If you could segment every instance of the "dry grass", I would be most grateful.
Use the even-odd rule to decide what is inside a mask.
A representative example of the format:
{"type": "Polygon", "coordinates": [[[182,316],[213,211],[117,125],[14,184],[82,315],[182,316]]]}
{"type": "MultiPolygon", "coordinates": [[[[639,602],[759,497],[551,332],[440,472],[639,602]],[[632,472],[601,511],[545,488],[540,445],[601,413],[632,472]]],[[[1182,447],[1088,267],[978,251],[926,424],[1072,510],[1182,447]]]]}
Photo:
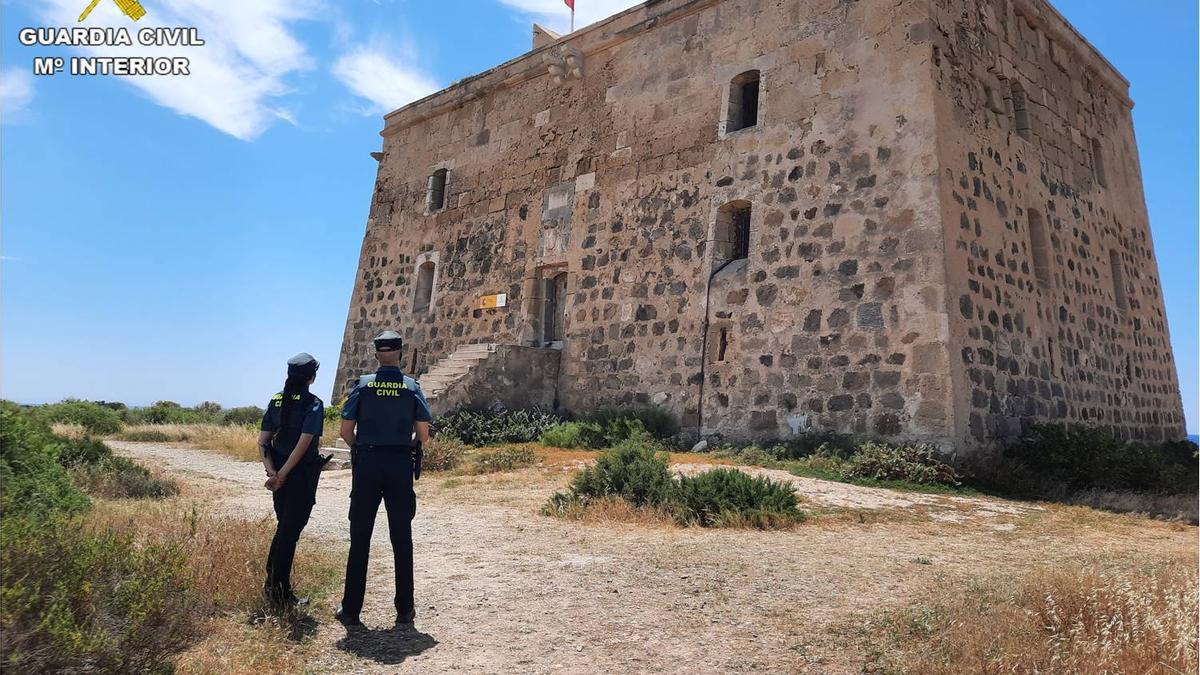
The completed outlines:
{"type": "Polygon", "coordinates": [[[1071,503],[1119,513],[1131,513],[1185,522],[1195,525],[1198,521],[1198,496],[1194,494],[1161,495],[1123,491],[1097,490],[1076,493],[1069,498],[1071,503]]]}
{"type": "Polygon", "coordinates": [[[205,623],[203,639],[178,657],[176,663],[177,672],[183,675],[257,675],[263,673],[305,673],[306,651],[295,647],[284,628],[272,623],[256,625],[231,620],[227,617],[220,617],[205,623]]]}
{"type": "Polygon", "coordinates": [[[83,425],[79,424],[53,423],[51,426],[52,433],[58,436],[74,439],[81,439],[88,435],[86,429],[83,425]]]}
{"type": "Polygon", "coordinates": [[[130,426],[112,438],[124,441],[166,443],[176,442],[211,450],[245,461],[257,461],[261,458],[258,446],[258,431],[250,427],[219,425],[144,425],[130,426]]]}
{"type": "MultiPolygon", "coordinates": [[[[576,469],[595,461],[601,450],[567,449],[544,445],[537,443],[522,443],[520,444],[508,444],[504,447],[517,448],[527,448],[533,451],[538,465],[544,468],[563,468],[576,469]]],[[[683,463],[721,465],[733,465],[737,462],[733,458],[721,457],[707,453],[687,453],[673,452],[668,454],[670,464],[683,463]]],[[[474,448],[480,450],[486,448],[474,448]]]]}
{"type": "MultiPolygon", "coordinates": [[[[207,515],[198,504],[175,499],[156,502],[99,500],[87,518],[87,527],[130,533],[141,542],[178,542],[186,553],[189,586],[202,604],[197,608],[205,617],[200,641],[181,655],[176,663],[181,673],[204,673],[298,672],[303,669],[305,651],[304,638],[316,627],[316,621],[307,615],[290,612],[281,614],[265,605],[261,591],[266,557],[275,524],[269,518],[253,521],[207,515]]],[[[312,595],[312,607],[319,606],[334,588],[341,565],[328,549],[303,538],[296,556],[293,581],[299,593],[312,595]]]]}
{"type": "MultiPolygon", "coordinates": [[[[218,611],[261,610],[261,590],[267,553],[275,524],[269,517],[254,521],[212,515],[204,512],[200,504],[177,499],[158,501],[118,501],[98,500],[88,519],[89,526],[133,534],[138,540],[152,542],[179,542],[188,556],[191,586],[218,611]]],[[[327,549],[302,538],[297,554],[293,581],[299,590],[321,595],[338,572],[338,562],[327,549]]]]}
{"type": "Polygon", "coordinates": [[[932,675],[958,673],[1054,673],[1087,675],[1109,673],[1197,673],[1198,626],[1197,577],[1194,559],[1179,558],[1153,567],[1131,571],[1094,566],[1077,566],[1036,570],[1020,581],[981,582],[940,601],[911,608],[893,623],[894,646],[875,672],[906,672],[932,675]]]}
{"type": "Polygon", "coordinates": [[[679,523],[671,511],[660,507],[636,507],[621,497],[610,497],[590,501],[585,504],[579,501],[569,502],[560,514],[562,518],[589,524],[609,525],[616,524],[634,524],[644,526],[667,527],[678,527],[679,523]]]}
{"type": "MultiPolygon", "coordinates": [[[[543,509],[542,514],[589,524],[607,525],[620,524],[676,528],[699,527],[700,523],[693,519],[681,518],[678,512],[665,506],[650,505],[637,507],[620,497],[612,496],[587,500],[568,499],[543,509]]],[[[792,530],[798,525],[797,521],[773,514],[740,514],[731,513],[719,515],[712,520],[713,527],[742,529],[773,530],[792,530]]]]}

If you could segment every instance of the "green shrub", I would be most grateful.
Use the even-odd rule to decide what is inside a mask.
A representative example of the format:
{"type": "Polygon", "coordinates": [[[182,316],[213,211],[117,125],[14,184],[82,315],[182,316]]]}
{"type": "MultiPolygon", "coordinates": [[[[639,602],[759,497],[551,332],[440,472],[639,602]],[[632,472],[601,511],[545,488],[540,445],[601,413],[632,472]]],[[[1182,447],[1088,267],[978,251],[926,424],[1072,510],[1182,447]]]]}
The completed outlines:
{"type": "Polygon", "coordinates": [[[576,494],[572,492],[556,492],[544,503],[540,510],[542,515],[560,518],[570,518],[577,517],[585,511],[587,506],[586,502],[576,494]]]}
{"type": "Polygon", "coordinates": [[[101,441],[88,437],[76,439],[59,439],[59,461],[65,468],[72,469],[80,466],[97,464],[113,456],[111,449],[101,441]]]}
{"type": "Polygon", "coordinates": [[[799,509],[794,487],[790,484],[752,476],[735,469],[718,468],[701,473],[693,477],[681,477],[679,485],[679,500],[683,512],[701,526],[744,526],[768,529],[789,526],[804,519],[804,513],[799,509]]]}
{"type": "Polygon", "coordinates": [[[614,446],[628,439],[648,436],[640,420],[625,418],[613,418],[605,422],[601,422],[588,420],[565,422],[549,429],[541,437],[540,442],[547,446],[575,449],[601,449],[614,446]]]}
{"type": "Polygon", "coordinates": [[[0,400],[0,509],[0,515],[5,517],[22,514],[74,513],[85,509],[89,503],[87,497],[74,486],[66,469],[59,461],[60,447],[46,423],[11,402],[0,400]]]}
{"type": "Polygon", "coordinates": [[[454,437],[442,437],[432,439],[423,445],[422,471],[448,471],[457,467],[469,453],[469,447],[454,437]]]}
{"type": "Polygon", "coordinates": [[[629,440],[649,440],[653,437],[646,429],[642,421],[631,417],[613,417],[603,420],[588,420],[564,422],[546,431],[540,438],[541,443],[548,446],[574,449],[602,449],[612,447],[629,440]]]}
{"type": "Polygon", "coordinates": [[[148,471],[126,459],[113,457],[107,446],[93,439],[58,439],[51,433],[43,416],[0,401],[0,598],[0,670],[15,672],[162,672],[170,669],[170,653],[182,648],[194,632],[195,617],[190,609],[183,551],[176,545],[136,544],[130,536],[95,532],[84,527],[76,515],[90,504],[70,479],[72,474],[85,483],[101,479],[115,497],[172,491],[174,487],[152,479],[148,471]]]}
{"type": "Polygon", "coordinates": [[[572,449],[583,448],[593,448],[603,437],[602,430],[598,424],[590,422],[584,422],[571,421],[559,424],[547,430],[541,435],[539,442],[544,445],[555,447],[572,449]]]}
{"type": "Polygon", "coordinates": [[[822,452],[818,452],[789,463],[788,467],[793,474],[803,476],[820,479],[838,481],[847,479],[845,473],[847,460],[839,456],[822,452]]]}
{"type": "MultiPolygon", "coordinates": [[[[340,424],[341,420],[341,414],[344,403],[344,401],[339,403],[326,406],[324,410],[324,421],[327,423],[336,423],[340,424]]],[[[261,421],[262,414],[260,410],[259,419],[261,421]]]]}
{"type": "Polygon", "coordinates": [[[223,412],[223,408],[221,404],[213,401],[205,401],[192,408],[192,410],[199,414],[212,418],[218,418],[222,416],[223,412]]]}
{"type": "Polygon", "coordinates": [[[176,495],[179,491],[177,484],[172,481],[155,477],[144,467],[124,457],[110,456],[99,462],[78,467],[73,473],[76,481],[87,493],[113,499],[160,499],[176,495]]]}
{"type": "Polygon", "coordinates": [[[4,655],[1,669],[7,672],[170,672],[171,653],[184,648],[195,632],[195,621],[187,588],[186,559],[180,547],[172,544],[136,545],[129,536],[80,528],[78,520],[54,515],[6,515],[0,522],[0,619],[4,655]]]}
{"type": "Polygon", "coordinates": [[[452,436],[469,445],[480,446],[507,443],[521,443],[537,441],[546,431],[560,422],[561,418],[552,412],[534,409],[516,410],[498,412],[466,410],[462,409],[434,420],[433,429],[435,435],[452,436]]]}
{"type": "Polygon", "coordinates": [[[119,432],[123,426],[121,414],[112,408],[93,402],[69,399],[58,403],[41,406],[36,409],[39,416],[51,423],[76,424],[83,426],[88,433],[98,435],[107,435],[119,432]]]}
{"type": "Polygon", "coordinates": [[[716,469],[691,477],[676,478],[670,473],[667,453],[657,452],[655,446],[636,440],[627,442],[600,454],[595,465],[586,468],[574,478],[567,492],[554,494],[542,507],[542,513],[562,517],[576,517],[592,504],[606,500],[621,499],[637,508],[655,509],[672,515],[680,524],[710,527],[747,527],[768,528],[785,527],[803,520],[804,516],[797,506],[797,499],[792,485],[753,477],[733,469],[716,469]]]}
{"type": "Polygon", "coordinates": [[[1195,493],[1197,489],[1197,446],[1187,441],[1177,441],[1154,445],[1131,443],[1116,438],[1103,429],[1078,425],[1037,424],[1021,440],[1006,449],[1005,458],[1013,463],[1007,476],[995,474],[999,489],[1021,493],[1045,493],[1053,490],[1056,483],[1069,492],[1092,489],[1121,490],[1164,493],[1195,493]]]}
{"type": "Polygon", "coordinates": [[[781,445],[765,447],[754,444],[741,447],[729,445],[719,446],[706,451],[714,455],[733,459],[743,464],[754,465],[776,468],[784,465],[782,460],[788,456],[788,449],[781,445]]]}
{"type": "Polygon", "coordinates": [[[940,459],[937,448],[926,444],[907,444],[893,445],[868,442],[859,446],[856,453],[848,459],[842,472],[845,478],[884,481],[899,481],[931,485],[960,485],[957,471],[940,459]]]}
{"type": "Polygon", "coordinates": [[[148,407],[125,410],[124,419],[126,423],[132,425],[155,424],[224,424],[224,414],[221,410],[219,405],[208,401],[193,408],[186,408],[173,401],[158,401],[148,407]]]}
{"type": "Polygon", "coordinates": [[[474,474],[482,474],[509,471],[533,465],[536,459],[533,449],[520,447],[503,447],[494,451],[476,453],[472,460],[470,472],[474,474]]]}
{"type": "Polygon", "coordinates": [[[789,460],[798,459],[818,454],[835,457],[847,458],[857,451],[858,445],[852,436],[828,430],[820,430],[810,429],[773,447],[776,457],[781,460],[789,460]]]}
{"type": "Polygon", "coordinates": [[[668,457],[666,453],[657,452],[654,446],[637,442],[627,442],[617,447],[600,454],[595,464],[586,468],[574,478],[569,488],[571,493],[579,498],[592,499],[613,496],[621,497],[635,506],[663,505],[675,502],[677,486],[668,467],[668,457]]]}
{"type": "MultiPolygon", "coordinates": [[[[222,415],[222,422],[227,425],[244,426],[253,426],[257,427],[261,422],[264,413],[263,409],[256,406],[243,406],[225,410],[222,415]]],[[[326,409],[326,415],[328,419],[328,409],[326,409]]]]}
{"type": "MultiPolygon", "coordinates": [[[[661,440],[670,438],[679,432],[679,424],[675,417],[665,410],[655,407],[635,407],[631,408],[604,408],[586,415],[586,420],[598,423],[602,427],[614,431],[618,430],[621,425],[628,425],[635,420],[640,424],[637,429],[644,431],[656,438],[661,440]]],[[[615,439],[614,443],[630,437],[633,433],[628,433],[615,439]]]]}

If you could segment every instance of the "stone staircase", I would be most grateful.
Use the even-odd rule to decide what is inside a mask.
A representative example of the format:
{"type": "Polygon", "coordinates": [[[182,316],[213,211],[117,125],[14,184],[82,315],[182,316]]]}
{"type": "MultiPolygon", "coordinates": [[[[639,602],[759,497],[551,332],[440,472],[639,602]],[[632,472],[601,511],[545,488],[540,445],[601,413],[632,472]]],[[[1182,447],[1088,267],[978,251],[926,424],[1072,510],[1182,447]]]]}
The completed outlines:
{"type": "MultiPolygon", "coordinates": [[[[465,406],[499,409],[543,408],[548,409],[557,406],[557,384],[560,350],[491,343],[460,345],[454,352],[436,362],[418,381],[435,417],[465,406]]],[[[349,450],[340,438],[321,439],[334,445],[321,448],[321,453],[334,455],[325,469],[349,468],[349,450]]]]}
{"type": "Polygon", "coordinates": [[[434,363],[429,370],[417,379],[431,406],[447,389],[466,376],[478,365],[497,351],[497,345],[492,342],[460,345],[454,352],[434,363]]]}

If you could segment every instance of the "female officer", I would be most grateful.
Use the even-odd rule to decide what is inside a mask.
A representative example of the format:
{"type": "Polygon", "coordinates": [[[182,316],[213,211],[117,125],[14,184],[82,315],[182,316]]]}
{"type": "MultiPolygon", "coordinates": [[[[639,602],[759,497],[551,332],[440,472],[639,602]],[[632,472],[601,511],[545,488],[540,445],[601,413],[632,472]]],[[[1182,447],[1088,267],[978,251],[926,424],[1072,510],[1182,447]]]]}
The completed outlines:
{"type": "Polygon", "coordinates": [[[272,398],[263,417],[259,439],[263,462],[268,478],[265,486],[273,492],[274,509],[278,522],[266,564],[267,575],[264,590],[269,601],[281,605],[304,603],[292,593],[290,575],[298,539],[311,514],[323,462],[318,453],[324,418],[323,402],[309,391],[319,367],[318,361],[307,353],[300,353],[288,360],[286,381],[282,392],[272,398]]]}

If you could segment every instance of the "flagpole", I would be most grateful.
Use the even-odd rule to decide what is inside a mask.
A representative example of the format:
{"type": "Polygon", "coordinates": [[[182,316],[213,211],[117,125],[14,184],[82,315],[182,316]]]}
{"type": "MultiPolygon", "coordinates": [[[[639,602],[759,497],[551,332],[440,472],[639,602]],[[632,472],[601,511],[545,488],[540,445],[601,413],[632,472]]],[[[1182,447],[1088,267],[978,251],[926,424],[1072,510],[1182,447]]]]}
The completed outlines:
{"type": "Polygon", "coordinates": [[[574,33],[574,17],[575,11],[573,6],[571,9],[571,13],[570,32],[574,33]]]}

